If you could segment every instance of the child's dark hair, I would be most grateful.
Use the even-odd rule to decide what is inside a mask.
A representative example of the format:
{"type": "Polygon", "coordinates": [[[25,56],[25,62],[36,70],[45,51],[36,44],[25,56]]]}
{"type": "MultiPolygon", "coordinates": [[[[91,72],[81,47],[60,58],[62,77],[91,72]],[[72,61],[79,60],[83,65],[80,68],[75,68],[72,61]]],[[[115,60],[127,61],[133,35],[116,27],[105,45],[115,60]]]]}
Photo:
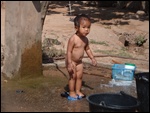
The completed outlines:
{"type": "Polygon", "coordinates": [[[81,18],[85,18],[89,20],[91,23],[91,20],[88,15],[84,14],[81,14],[77,15],[74,19],[74,25],[79,27],[80,25],[80,20],[81,18]]]}

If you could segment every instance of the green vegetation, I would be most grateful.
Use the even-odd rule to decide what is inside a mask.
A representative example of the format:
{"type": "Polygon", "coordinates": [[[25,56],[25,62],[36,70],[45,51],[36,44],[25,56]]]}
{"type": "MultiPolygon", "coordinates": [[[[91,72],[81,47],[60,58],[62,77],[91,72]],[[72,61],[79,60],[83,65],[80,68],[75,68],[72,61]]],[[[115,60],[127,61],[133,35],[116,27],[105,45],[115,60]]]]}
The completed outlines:
{"type": "Polygon", "coordinates": [[[141,46],[145,43],[147,39],[145,39],[145,36],[140,34],[140,35],[135,38],[135,43],[137,46],[141,46]]]}
{"type": "Polygon", "coordinates": [[[117,55],[116,53],[116,56],[124,57],[128,57],[132,58],[132,56],[128,53],[124,51],[120,51],[117,55]]]}
{"type": "Polygon", "coordinates": [[[123,57],[128,57],[132,58],[132,56],[127,52],[127,48],[123,47],[118,51],[118,52],[114,50],[97,50],[93,52],[98,52],[102,53],[106,55],[113,55],[123,57]]]}
{"type": "Polygon", "coordinates": [[[105,42],[104,41],[98,42],[94,41],[96,40],[91,39],[90,42],[92,44],[98,44],[106,46],[110,46],[105,42]]]}
{"type": "Polygon", "coordinates": [[[113,54],[117,52],[113,50],[97,50],[93,52],[98,52],[108,55],[115,55],[113,54]]]}

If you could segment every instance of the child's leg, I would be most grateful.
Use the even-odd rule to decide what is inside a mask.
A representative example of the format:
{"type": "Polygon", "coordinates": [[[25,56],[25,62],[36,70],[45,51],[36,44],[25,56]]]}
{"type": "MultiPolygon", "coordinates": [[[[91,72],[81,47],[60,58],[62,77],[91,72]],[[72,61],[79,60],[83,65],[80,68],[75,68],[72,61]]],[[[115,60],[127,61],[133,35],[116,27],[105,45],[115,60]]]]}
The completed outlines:
{"type": "Polygon", "coordinates": [[[77,68],[76,73],[77,74],[76,81],[76,94],[80,95],[78,96],[83,96],[85,95],[81,93],[82,82],[83,72],[83,63],[79,63],[81,64],[78,64],[76,68],[77,68]]]}
{"type": "MultiPolygon", "coordinates": [[[[77,96],[75,91],[75,87],[76,77],[76,70],[74,67],[74,70],[72,74],[69,74],[70,78],[69,79],[69,95],[72,97],[76,97],[77,96]]],[[[73,66],[75,67],[75,65],[73,66]]]]}

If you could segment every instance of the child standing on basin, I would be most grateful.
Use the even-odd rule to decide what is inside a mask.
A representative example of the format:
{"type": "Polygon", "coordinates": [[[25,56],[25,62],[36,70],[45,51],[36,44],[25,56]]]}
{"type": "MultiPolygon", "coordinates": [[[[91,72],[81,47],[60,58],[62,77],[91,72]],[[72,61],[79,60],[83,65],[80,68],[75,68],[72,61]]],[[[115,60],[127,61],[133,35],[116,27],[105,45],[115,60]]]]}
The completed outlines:
{"type": "Polygon", "coordinates": [[[90,19],[87,15],[83,14],[82,14],[77,16],[74,19],[74,24],[76,32],[69,38],[67,46],[66,62],[66,67],[68,71],[70,77],[69,80],[68,84],[69,86],[69,93],[68,100],[77,100],[85,97],[85,96],[81,91],[82,84],[83,70],[83,65],[82,61],[84,54],[84,50],[88,56],[91,60],[93,65],[96,66],[97,64],[97,62],[93,55],[93,54],[89,46],[89,41],[87,37],[85,37],[89,34],[91,26],[91,21],[90,19]]]}

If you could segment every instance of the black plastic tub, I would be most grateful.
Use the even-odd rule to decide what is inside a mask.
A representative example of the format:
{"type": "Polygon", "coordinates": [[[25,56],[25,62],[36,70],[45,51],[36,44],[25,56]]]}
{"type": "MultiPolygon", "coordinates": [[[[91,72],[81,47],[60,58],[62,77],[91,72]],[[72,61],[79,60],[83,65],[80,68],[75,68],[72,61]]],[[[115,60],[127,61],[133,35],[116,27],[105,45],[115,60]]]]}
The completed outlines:
{"type": "Polygon", "coordinates": [[[141,112],[149,112],[149,72],[145,72],[143,73],[139,73],[135,74],[136,82],[137,96],[138,100],[142,103],[141,104],[139,107],[138,111],[141,112]]]}
{"type": "Polygon", "coordinates": [[[89,104],[89,111],[92,112],[135,112],[140,104],[140,103],[137,99],[132,96],[127,94],[122,91],[118,92],[120,93],[108,93],[94,94],[87,96],[86,99],[88,100],[89,104]]]}

